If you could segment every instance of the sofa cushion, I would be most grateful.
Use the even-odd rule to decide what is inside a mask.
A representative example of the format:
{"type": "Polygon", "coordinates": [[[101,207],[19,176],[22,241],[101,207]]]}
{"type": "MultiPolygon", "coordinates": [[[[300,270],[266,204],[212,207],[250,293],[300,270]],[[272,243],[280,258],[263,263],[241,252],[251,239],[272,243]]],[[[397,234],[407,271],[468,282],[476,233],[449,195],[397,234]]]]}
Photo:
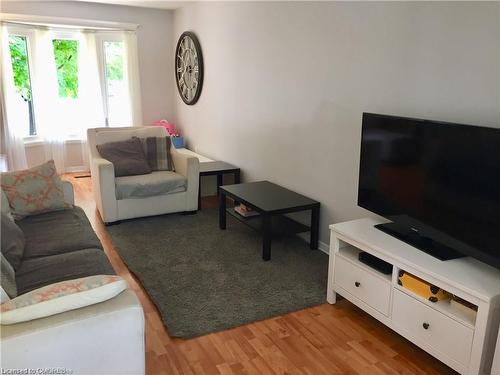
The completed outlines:
{"type": "Polygon", "coordinates": [[[116,177],[122,176],[141,175],[150,173],[151,170],[146,160],[140,139],[136,137],[134,137],[128,140],[101,144],[96,146],[98,151],[103,158],[113,163],[116,177]]]}
{"type": "Polygon", "coordinates": [[[162,195],[186,191],[187,181],[183,176],[177,173],[169,171],[156,171],[148,175],[119,177],[115,178],[116,192],[117,199],[140,198],[162,195]]]}
{"type": "MultiPolygon", "coordinates": [[[[17,296],[17,288],[15,278],[15,273],[13,268],[4,256],[0,253],[0,278],[1,288],[9,298],[13,298],[17,296]]],[[[2,295],[0,299],[0,303],[4,303],[5,296],[1,293],[2,295]]]]}
{"type": "Polygon", "coordinates": [[[19,226],[24,233],[26,241],[24,253],[24,259],[43,256],[47,256],[89,248],[103,248],[91,226],[83,210],[76,206],[70,209],[33,216],[28,217],[18,222],[19,226]]]}
{"type": "Polygon", "coordinates": [[[25,246],[25,238],[24,234],[20,228],[8,214],[2,213],[0,218],[1,248],[1,253],[16,271],[17,270],[23,257],[25,246]]]}
{"type": "Polygon", "coordinates": [[[86,249],[68,253],[24,260],[16,274],[16,281],[18,294],[22,294],[41,287],[58,282],[67,280],[96,275],[111,275],[115,273],[107,257],[103,251],[99,249],[86,249]]]}
{"type": "Polygon", "coordinates": [[[116,296],[127,288],[125,281],[121,277],[114,275],[98,275],[54,283],[19,296],[5,303],[0,306],[0,321],[2,325],[6,325],[19,323],[49,316],[106,301],[116,296]]]}
{"type": "Polygon", "coordinates": [[[24,217],[67,208],[72,206],[64,200],[63,184],[58,174],[53,159],[43,164],[29,169],[2,173],[0,177],[1,179],[1,187],[6,195],[14,218],[18,220],[24,217]]]}

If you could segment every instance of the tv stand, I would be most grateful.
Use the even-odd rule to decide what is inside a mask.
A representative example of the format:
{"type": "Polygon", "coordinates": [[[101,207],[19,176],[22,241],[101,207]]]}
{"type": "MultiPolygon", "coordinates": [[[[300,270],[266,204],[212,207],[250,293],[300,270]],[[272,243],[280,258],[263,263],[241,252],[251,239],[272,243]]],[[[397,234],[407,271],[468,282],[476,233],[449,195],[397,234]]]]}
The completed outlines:
{"type": "Polygon", "coordinates": [[[449,246],[444,245],[436,241],[431,238],[420,235],[418,232],[406,227],[400,225],[396,223],[375,224],[374,227],[418,249],[443,261],[465,257],[465,256],[449,246]]]}
{"type": "Polygon", "coordinates": [[[383,223],[373,217],[330,225],[331,232],[327,294],[327,302],[335,304],[337,293],[416,345],[460,373],[470,375],[489,375],[491,370],[500,320],[500,271],[468,256],[443,262],[379,230],[374,226],[383,223]],[[397,281],[401,270],[464,300],[463,304],[446,299],[435,302],[429,301],[428,297],[419,295],[397,281]],[[392,265],[392,274],[384,274],[358,260],[360,252],[366,252],[392,265]]]}

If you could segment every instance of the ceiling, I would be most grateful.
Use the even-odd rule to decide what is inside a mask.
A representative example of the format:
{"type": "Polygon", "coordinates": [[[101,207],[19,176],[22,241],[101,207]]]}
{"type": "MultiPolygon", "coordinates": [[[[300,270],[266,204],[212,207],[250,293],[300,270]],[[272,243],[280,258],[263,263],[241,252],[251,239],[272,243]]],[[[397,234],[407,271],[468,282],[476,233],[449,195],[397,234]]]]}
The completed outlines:
{"type": "Polygon", "coordinates": [[[170,9],[170,10],[179,8],[189,2],[188,0],[182,1],[156,0],[155,1],[145,0],[142,1],[138,0],[72,0],[75,1],[81,1],[98,3],[120,5],[124,5],[128,6],[141,7],[161,9],[170,9]]]}

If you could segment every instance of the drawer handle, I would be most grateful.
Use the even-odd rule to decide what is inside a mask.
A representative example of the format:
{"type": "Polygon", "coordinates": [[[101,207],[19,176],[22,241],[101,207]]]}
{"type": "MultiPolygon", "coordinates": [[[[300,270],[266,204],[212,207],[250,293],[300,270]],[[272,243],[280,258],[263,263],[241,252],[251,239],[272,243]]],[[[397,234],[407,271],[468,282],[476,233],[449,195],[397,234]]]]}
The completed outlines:
{"type": "Polygon", "coordinates": [[[427,330],[430,326],[430,324],[428,323],[423,323],[423,325],[422,325],[425,330],[427,330]]]}
{"type": "Polygon", "coordinates": [[[355,287],[358,287],[356,288],[360,287],[361,284],[359,284],[361,283],[357,281],[353,284],[355,284],[355,287]]]}

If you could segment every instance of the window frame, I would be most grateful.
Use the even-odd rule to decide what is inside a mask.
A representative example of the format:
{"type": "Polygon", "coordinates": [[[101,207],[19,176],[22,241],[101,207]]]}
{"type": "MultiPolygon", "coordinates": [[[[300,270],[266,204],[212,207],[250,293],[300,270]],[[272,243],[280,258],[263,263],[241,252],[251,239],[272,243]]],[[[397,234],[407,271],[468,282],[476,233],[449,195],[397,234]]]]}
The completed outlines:
{"type": "MultiPolygon", "coordinates": [[[[32,60],[35,55],[34,46],[33,42],[35,37],[35,33],[33,29],[21,26],[12,26],[8,25],[6,31],[8,36],[19,36],[24,37],[26,41],[26,45],[28,65],[28,70],[29,74],[33,108],[36,106],[35,101],[35,96],[33,92],[33,65],[32,60]]],[[[37,133],[37,131],[35,111],[33,110],[34,126],[35,134],[30,134],[30,129],[27,130],[28,135],[22,138],[26,142],[36,142],[41,139],[37,133]]],[[[9,62],[12,64],[12,61],[9,62]]],[[[10,45],[9,50],[10,52],[10,45]]]]}
{"type": "MultiPolygon", "coordinates": [[[[105,42],[120,42],[124,45],[126,44],[122,35],[112,32],[100,32],[95,34],[96,41],[98,66],[99,72],[99,76],[101,84],[101,91],[102,95],[103,107],[105,118],[105,127],[113,127],[109,122],[109,113],[108,90],[108,84],[106,74],[106,59],[104,46],[105,42]]],[[[126,69],[124,63],[124,70],[123,74],[126,75],[126,69]]]]}

